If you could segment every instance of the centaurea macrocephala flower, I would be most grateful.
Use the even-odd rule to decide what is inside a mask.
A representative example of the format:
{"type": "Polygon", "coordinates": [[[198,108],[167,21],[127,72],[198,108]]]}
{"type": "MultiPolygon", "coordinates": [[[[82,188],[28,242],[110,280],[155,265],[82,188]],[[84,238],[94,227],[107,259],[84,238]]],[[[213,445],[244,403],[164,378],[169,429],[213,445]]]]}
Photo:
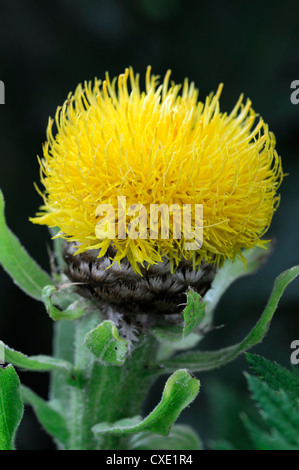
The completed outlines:
{"type": "MultiPolygon", "coordinates": [[[[262,118],[257,116],[248,99],[244,105],[242,94],[230,114],[220,111],[219,101],[222,85],[203,102],[198,101],[198,90],[185,79],[183,86],[169,83],[170,70],[166,74],[162,85],[148,66],[146,77],[146,92],[140,90],[139,78],[131,68],[111,82],[108,75],[104,81],[85,82],[83,88],[80,84],[57,111],[55,120],[57,129],[53,136],[54,120],[50,119],[47,131],[47,141],[43,148],[44,157],[41,161],[41,181],[45,188],[43,205],[37,216],[31,220],[35,223],[60,227],[59,235],[77,246],[77,254],[96,248],[101,258],[112,244],[116,262],[126,258],[136,273],[141,273],[140,268],[168,260],[173,269],[184,259],[191,260],[194,268],[203,262],[219,264],[224,260],[242,256],[241,249],[264,245],[266,241],[261,239],[267,230],[279,201],[277,191],[283,176],[280,158],[275,149],[275,139],[262,118]],[[140,203],[147,209],[153,204],[203,205],[203,244],[199,250],[185,250],[184,236],[180,239],[122,238],[97,238],[95,231],[97,222],[96,209],[99,204],[110,204],[117,209],[119,195],[126,198],[127,206],[140,203]]],[[[118,219],[116,210],[116,227],[118,219]]]]}

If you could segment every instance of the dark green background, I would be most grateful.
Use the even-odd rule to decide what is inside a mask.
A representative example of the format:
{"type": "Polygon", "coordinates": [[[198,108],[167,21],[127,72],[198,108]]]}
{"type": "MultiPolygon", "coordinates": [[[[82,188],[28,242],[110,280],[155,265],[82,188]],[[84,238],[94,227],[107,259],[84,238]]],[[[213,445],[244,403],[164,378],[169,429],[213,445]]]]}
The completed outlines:
{"type": "MultiPolygon", "coordinates": [[[[11,228],[20,238],[31,254],[48,270],[46,245],[51,243],[46,228],[30,224],[28,217],[34,215],[41,201],[32,185],[40,178],[36,154],[40,155],[48,118],[80,81],[103,77],[107,69],[111,76],[120,74],[128,64],[143,76],[147,65],[151,64],[154,73],[163,76],[168,68],[172,68],[172,79],[180,83],[186,76],[197,85],[201,100],[223,81],[222,110],[230,111],[241,92],[252,99],[254,109],[261,114],[277,137],[277,149],[283,160],[284,171],[289,174],[281,188],[282,201],[268,234],[276,239],[276,249],[270,261],[255,276],[240,280],[225,296],[217,311],[216,324],[226,324],[225,328],[212,333],[204,340],[203,347],[212,348],[228,345],[244,336],[260,315],[270,293],[274,279],[281,271],[299,263],[299,220],[299,158],[297,146],[299,125],[299,107],[290,103],[290,83],[299,78],[299,54],[298,1],[236,1],[129,0],[54,0],[50,2],[27,0],[1,0],[0,5],[0,80],[5,82],[6,104],[0,107],[0,185],[5,195],[7,220],[11,228]]],[[[239,447],[248,446],[238,415],[247,405],[248,395],[242,371],[247,368],[245,358],[240,359],[219,371],[201,374],[202,391],[194,404],[182,414],[181,421],[194,425],[206,442],[219,437],[231,440],[239,447]]],[[[51,353],[51,324],[42,305],[24,296],[1,269],[0,274],[0,336],[3,341],[28,354],[51,353]]],[[[266,338],[254,351],[285,365],[289,364],[291,342],[299,337],[298,280],[287,289],[266,338]]],[[[18,436],[18,447],[24,449],[51,449],[51,440],[42,433],[31,412],[27,411],[18,436]]],[[[47,374],[21,373],[21,379],[45,397],[47,389],[47,374]]],[[[164,378],[151,391],[146,410],[157,402],[164,378]]]]}

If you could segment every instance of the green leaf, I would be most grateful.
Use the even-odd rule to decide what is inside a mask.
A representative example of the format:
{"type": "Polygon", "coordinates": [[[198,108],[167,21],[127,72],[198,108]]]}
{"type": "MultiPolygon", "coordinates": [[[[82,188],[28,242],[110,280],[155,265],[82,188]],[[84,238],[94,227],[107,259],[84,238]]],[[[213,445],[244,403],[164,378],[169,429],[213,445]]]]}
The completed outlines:
{"type": "Polygon", "coordinates": [[[298,407],[299,391],[299,377],[285,368],[278,364],[270,361],[260,356],[253,354],[246,353],[246,357],[248,362],[253,371],[263,380],[275,391],[279,391],[282,389],[289,397],[293,403],[294,407],[298,407]]]}
{"type": "Polygon", "coordinates": [[[190,404],[194,400],[198,393],[200,384],[198,379],[193,376],[188,370],[184,369],[175,372],[167,381],[163,392],[161,401],[151,413],[142,421],[138,423],[138,418],[131,418],[117,422],[112,424],[108,423],[102,423],[95,425],[92,429],[96,435],[106,434],[125,435],[133,434],[139,432],[147,431],[167,436],[173,423],[176,421],[182,410],[190,404]]]}
{"type": "MultiPolygon", "coordinates": [[[[187,304],[183,312],[182,325],[164,325],[153,327],[150,332],[162,343],[172,343],[173,349],[171,350],[182,349],[183,344],[182,341],[186,340],[187,348],[189,345],[188,336],[192,334],[192,342],[194,345],[195,332],[198,331],[200,324],[203,320],[205,315],[205,305],[200,295],[191,289],[189,289],[187,293],[187,304]],[[179,343],[177,348],[174,343],[179,343]]],[[[196,334],[197,343],[202,335],[196,334]]]]}
{"type": "Polygon", "coordinates": [[[152,327],[150,331],[159,342],[171,344],[172,347],[175,343],[176,343],[182,340],[183,329],[182,326],[178,325],[168,325],[166,326],[158,327],[160,326],[152,327]]]}
{"type": "Polygon", "coordinates": [[[236,281],[239,278],[254,273],[268,258],[272,251],[270,246],[268,249],[257,247],[243,252],[243,255],[246,261],[246,269],[244,269],[244,264],[242,260],[238,259],[234,261],[226,260],[221,268],[217,273],[212,283],[211,289],[208,290],[203,299],[206,305],[206,316],[209,317],[215,309],[220,299],[232,283],[236,281]]]}
{"type": "Polygon", "coordinates": [[[0,368],[0,450],[14,450],[14,442],[15,434],[23,415],[23,405],[20,390],[20,382],[17,374],[12,365],[9,365],[5,368],[0,368]]]}
{"type": "Polygon", "coordinates": [[[270,434],[263,431],[252,423],[246,415],[243,415],[242,418],[245,426],[247,430],[251,437],[253,443],[256,450],[298,450],[299,448],[298,446],[294,446],[290,444],[281,436],[274,431],[270,434]]]}
{"type": "Polygon", "coordinates": [[[48,285],[43,288],[42,293],[42,298],[46,308],[47,312],[51,318],[55,321],[62,320],[73,320],[81,316],[86,312],[82,305],[84,303],[79,300],[77,300],[70,305],[68,307],[66,310],[62,311],[55,307],[52,302],[52,298],[53,294],[57,292],[57,288],[52,285],[48,285]]]}
{"type": "Polygon", "coordinates": [[[44,295],[49,295],[51,299],[53,305],[54,305],[60,309],[64,310],[69,308],[72,303],[73,305],[76,301],[83,300],[89,304],[92,302],[88,299],[85,299],[79,294],[75,291],[76,286],[81,283],[73,283],[62,273],[58,274],[60,275],[56,275],[57,281],[55,284],[57,289],[52,289],[52,292],[47,292],[45,289],[44,295]]]}
{"type": "Polygon", "coordinates": [[[110,320],[106,320],[86,334],[84,342],[88,348],[98,359],[103,365],[121,365],[124,363],[128,349],[129,342],[126,340],[120,337],[117,329],[114,323],[110,320]]]}
{"type": "Polygon", "coordinates": [[[164,450],[202,450],[202,444],[199,438],[195,432],[191,427],[184,425],[174,425],[171,429],[169,435],[165,437],[158,436],[149,432],[141,432],[130,437],[129,446],[128,446],[130,450],[157,450],[155,449],[164,450]]]}
{"type": "Polygon", "coordinates": [[[4,210],[4,198],[0,189],[0,262],[9,275],[10,275],[18,286],[30,296],[38,300],[42,300],[42,290],[45,285],[49,285],[52,283],[51,279],[36,263],[29,255],[21,245],[19,241],[6,225],[4,210]]]}
{"type": "Polygon", "coordinates": [[[242,415],[242,419],[254,445],[257,450],[299,450],[299,424],[298,401],[298,378],[295,372],[291,372],[279,365],[271,362],[259,356],[250,354],[246,354],[247,359],[251,367],[259,377],[255,377],[245,374],[254,400],[255,400],[265,424],[262,429],[254,424],[246,415],[242,415]],[[269,431],[264,430],[267,427],[269,431]]]}
{"type": "Polygon", "coordinates": [[[160,373],[171,372],[181,367],[186,367],[191,370],[198,371],[210,370],[221,366],[233,360],[241,354],[261,341],[267,332],[271,320],[277,307],[279,301],[285,289],[299,274],[299,266],[295,266],[282,273],[276,278],[271,296],[261,317],[255,326],[244,340],[232,346],[213,351],[199,352],[191,352],[183,353],[171,359],[164,361],[160,368],[160,373]]]}
{"type": "Polygon", "coordinates": [[[25,404],[30,404],[33,408],[40,422],[46,431],[57,441],[64,446],[67,447],[69,436],[70,435],[66,419],[51,406],[51,402],[47,402],[41,398],[31,390],[28,387],[22,386],[22,393],[25,404]]]}
{"type": "Polygon", "coordinates": [[[190,289],[188,292],[188,296],[187,305],[184,311],[184,319],[183,336],[185,337],[198,328],[203,319],[205,315],[205,305],[201,298],[199,294],[194,291],[190,289]]]}
{"type": "Polygon", "coordinates": [[[28,356],[5,345],[5,361],[23,369],[34,371],[48,371],[58,369],[63,370],[67,372],[71,372],[72,368],[71,364],[61,359],[49,356],[43,355],[28,356]]]}
{"type": "Polygon", "coordinates": [[[262,415],[269,426],[274,428],[285,441],[291,445],[299,447],[299,415],[294,408],[291,401],[285,392],[282,390],[278,393],[272,389],[269,385],[257,378],[246,374],[248,384],[254,399],[258,404],[262,415]]]}

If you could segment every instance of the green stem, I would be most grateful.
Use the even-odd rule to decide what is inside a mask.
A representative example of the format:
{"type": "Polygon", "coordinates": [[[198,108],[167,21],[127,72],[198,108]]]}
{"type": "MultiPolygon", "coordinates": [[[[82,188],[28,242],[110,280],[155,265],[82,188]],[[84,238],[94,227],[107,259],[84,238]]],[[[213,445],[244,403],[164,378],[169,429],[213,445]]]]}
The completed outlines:
{"type": "Polygon", "coordinates": [[[70,432],[70,436],[68,448],[73,450],[98,449],[116,449],[126,445],[123,439],[113,436],[108,436],[101,441],[94,437],[91,428],[96,424],[102,422],[111,423],[123,418],[132,417],[141,414],[143,402],[154,377],[151,369],[154,365],[158,346],[157,341],[150,336],[141,336],[130,355],[122,366],[107,366],[101,365],[84,344],[85,335],[103,320],[98,312],[92,312],[72,322],[62,321],[56,324],[54,336],[54,354],[72,361],[78,373],[77,379],[74,376],[74,385],[70,385],[63,374],[55,372],[52,377],[51,396],[52,402],[60,412],[66,415],[70,432]]]}

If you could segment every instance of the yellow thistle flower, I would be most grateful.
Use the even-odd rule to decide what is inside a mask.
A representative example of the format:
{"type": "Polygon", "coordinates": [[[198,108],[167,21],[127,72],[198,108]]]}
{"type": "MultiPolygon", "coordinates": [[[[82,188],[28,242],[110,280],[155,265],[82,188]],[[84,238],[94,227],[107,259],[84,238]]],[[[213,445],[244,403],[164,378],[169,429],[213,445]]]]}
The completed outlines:
{"type": "Polygon", "coordinates": [[[193,260],[194,267],[204,259],[206,263],[221,263],[224,259],[242,256],[241,249],[264,245],[266,241],[260,239],[267,230],[279,201],[277,191],[283,176],[280,158],[275,149],[275,138],[261,118],[252,110],[250,99],[244,105],[242,95],[230,114],[220,112],[219,101],[222,85],[202,103],[198,99],[198,90],[186,79],[183,85],[169,84],[170,70],[165,76],[163,83],[159,85],[158,77],[152,75],[149,66],[146,75],[146,92],[140,92],[139,77],[130,69],[111,82],[108,75],[104,81],[85,82],[83,88],[80,84],[57,111],[55,119],[57,130],[53,136],[53,119],[49,120],[46,143],[43,148],[44,159],[40,161],[42,182],[45,188],[44,203],[36,217],[31,220],[35,223],[60,227],[59,236],[77,243],[78,253],[99,248],[99,256],[103,256],[112,242],[117,263],[126,256],[136,272],[140,272],[140,265],[157,263],[168,258],[174,267],[184,258],[193,260]],[[148,210],[151,204],[203,205],[203,244],[199,250],[184,250],[186,238],[172,239],[173,225],[170,225],[170,239],[128,238],[100,239],[96,234],[97,219],[96,211],[99,204],[111,204],[116,210],[116,229],[119,221],[117,210],[119,196],[126,197],[127,206],[140,203],[148,210]]]}

